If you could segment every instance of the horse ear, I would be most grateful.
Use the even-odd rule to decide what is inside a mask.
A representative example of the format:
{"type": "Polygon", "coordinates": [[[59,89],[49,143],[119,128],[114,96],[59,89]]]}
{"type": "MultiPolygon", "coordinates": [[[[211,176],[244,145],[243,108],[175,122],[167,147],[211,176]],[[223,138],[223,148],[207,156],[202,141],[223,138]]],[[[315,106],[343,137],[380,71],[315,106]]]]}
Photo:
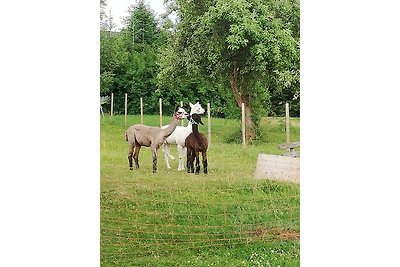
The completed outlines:
{"type": "Polygon", "coordinates": [[[190,101],[189,104],[191,108],[194,106],[190,101]]]}

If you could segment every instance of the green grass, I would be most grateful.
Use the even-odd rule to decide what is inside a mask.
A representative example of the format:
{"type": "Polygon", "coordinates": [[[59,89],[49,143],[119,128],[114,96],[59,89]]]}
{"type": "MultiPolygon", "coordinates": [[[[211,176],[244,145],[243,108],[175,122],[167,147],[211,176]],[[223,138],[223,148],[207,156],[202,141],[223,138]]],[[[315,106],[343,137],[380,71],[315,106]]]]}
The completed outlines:
{"type": "MultiPolygon", "coordinates": [[[[241,129],[239,120],[212,119],[212,132],[211,145],[207,153],[209,165],[209,175],[195,175],[177,171],[177,160],[171,162],[171,170],[166,169],[162,151],[159,152],[157,173],[153,174],[150,148],[142,148],[139,156],[140,170],[129,171],[127,156],[128,145],[124,138],[125,127],[124,116],[101,117],[101,197],[101,266],[299,266],[300,256],[299,234],[300,230],[300,185],[264,180],[255,180],[253,176],[257,158],[259,153],[280,154],[277,144],[285,142],[284,118],[263,118],[261,124],[265,140],[258,141],[244,148],[239,144],[225,142],[241,129]]],[[[299,141],[299,119],[291,119],[291,137],[293,141],[299,141]]],[[[159,122],[159,116],[146,116],[143,124],[157,126],[159,122]]],[[[140,122],[139,116],[129,116],[127,126],[140,122]]],[[[203,118],[204,125],[199,130],[207,135],[207,118],[203,118]]],[[[170,152],[177,158],[177,149],[174,145],[170,152]]],[[[163,117],[163,123],[169,123],[170,117],[163,117]]]]}

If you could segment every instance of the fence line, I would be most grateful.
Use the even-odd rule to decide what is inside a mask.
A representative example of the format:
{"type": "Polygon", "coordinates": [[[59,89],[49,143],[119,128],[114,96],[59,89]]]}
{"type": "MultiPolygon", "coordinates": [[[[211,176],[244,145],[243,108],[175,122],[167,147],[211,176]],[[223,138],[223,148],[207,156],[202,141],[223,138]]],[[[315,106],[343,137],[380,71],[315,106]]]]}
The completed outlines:
{"type": "Polygon", "coordinates": [[[114,98],[114,93],[112,93],[111,96],[111,116],[113,116],[113,112],[114,98]]]}
{"type": "Polygon", "coordinates": [[[141,119],[141,123],[143,126],[143,100],[141,96],[140,101],[140,107],[141,119]]]}
{"type": "MultiPolygon", "coordinates": [[[[245,105],[243,102],[241,106],[242,112],[241,116],[242,136],[242,146],[246,148],[246,138],[245,115],[245,105]]],[[[209,101],[207,104],[208,130],[208,136],[209,146],[211,146],[211,109],[209,101]]],[[[160,123],[160,127],[164,126],[163,125],[163,107],[162,98],[159,98],[159,105],[160,123]]],[[[127,126],[128,106],[128,96],[125,92],[125,127],[127,126]]],[[[140,112],[141,124],[144,124],[143,101],[142,96],[140,99],[140,112]]],[[[111,93],[111,111],[110,115],[113,116],[114,110],[114,93],[111,93]]],[[[289,129],[288,126],[288,103],[286,103],[286,128],[289,129]]],[[[286,133],[287,137],[287,143],[291,142],[290,141],[290,133],[288,129],[286,133]]],[[[180,101],[180,106],[183,107],[183,101],[180,101]]],[[[181,126],[184,126],[184,120],[181,121],[181,126]]]]}
{"type": "Polygon", "coordinates": [[[109,184],[111,190],[101,193],[101,208],[103,212],[101,218],[101,249],[102,261],[106,261],[111,258],[118,261],[123,261],[137,257],[144,253],[153,253],[160,255],[182,249],[196,248],[200,246],[207,248],[212,248],[221,244],[230,245],[237,243],[266,243],[272,241],[284,241],[289,240],[298,241],[300,237],[300,198],[298,186],[289,184],[285,190],[271,191],[271,186],[268,182],[220,184],[217,188],[193,181],[189,184],[167,187],[159,185],[149,191],[137,185],[126,188],[125,194],[118,194],[113,189],[120,187],[120,183],[116,181],[109,184]],[[226,193],[232,190],[239,193],[245,191],[248,198],[240,202],[233,199],[226,199],[226,193]],[[181,199],[183,192],[187,193],[188,197],[181,199]]]}
{"type": "Polygon", "coordinates": [[[241,106],[242,110],[242,141],[243,147],[246,147],[246,137],[245,120],[245,105],[243,102],[241,106]]]}
{"type": "Polygon", "coordinates": [[[290,142],[290,123],[289,108],[289,104],[287,101],[285,104],[285,119],[286,135],[286,143],[289,144],[290,142]]]}
{"type": "MultiPolygon", "coordinates": [[[[241,109],[242,139],[242,145],[245,149],[246,145],[246,135],[245,116],[246,112],[244,103],[241,103],[241,109]]],[[[286,139],[287,143],[290,143],[290,139],[289,116],[289,104],[287,103],[285,104],[286,112],[286,139]]],[[[211,146],[211,109],[209,101],[207,104],[208,129],[208,134],[209,146],[211,146]]],[[[160,123],[160,127],[164,126],[163,125],[163,109],[162,98],[159,98],[159,105],[160,123]]],[[[140,112],[141,124],[144,124],[143,103],[143,99],[141,96],[140,101],[140,112]]],[[[125,127],[127,124],[128,106],[127,99],[128,97],[126,92],[125,95],[125,127]]],[[[111,93],[111,111],[110,115],[113,116],[114,110],[114,93],[111,93]]],[[[183,101],[180,101],[180,107],[183,107],[183,101]]],[[[181,126],[184,126],[184,120],[181,121],[181,126]]]]}
{"type": "MultiPolygon", "coordinates": [[[[246,139],[245,118],[245,106],[243,102],[242,105],[242,116],[241,120],[242,126],[242,143],[243,147],[246,147],[246,139]]],[[[209,101],[207,104],[208,130],[208,138],[209,146],[211,146],[211,109],[209,101]]],[[[163,111],[162,98],[159,98],[159,105],[160,123],[160,127],[164,126],[163,125],[163,111]]],[[[128,96],[126,92],[125,94],[125,127],[127,126],[128,104],[128,96]]],[[[140,101],[140,112],[141,124],[144,124],[143,105],[143,99],[141,96],[140,101]]],[[[114,93],[111,93],[111,111],[110,115],[113,116],[114,110],[114,93]]],[[[180,101],[180,106],[183,107],[183,101],[180,101]]],[[[184,126],[184,122],[182,119],[181,124],[181,126],[184,126]]],[[[285,111],[288,112],[288,109],[285,111]]]]}
{"type": "MultiPolygon", "coordinates": [[[[122,264],[135,259],[142,255],[154,255],[158,256],[182,250],[221,247],[244,244],[291,240],[298,241],[300,237],[300,195],[296,185],[289,185],[287,189],[283,190],[282,185],[262,181],[241,183],[233,181],[221,183],[221,177],[209,176],[206,183],[198,183],[197,179],[190,180],[187,184],[172,184],[168,185],[153,183],[149,185],[108,177],[101,177],[101,183],[107,184],[107,190],[101,192],[100,201],[102,214],[100,219],[101,261],[104,265],[113,261],[122,264]],[[236,202],[232,197],[236,194],[242,194],[246,197],[236,202]],[[126,189],[120,194],[121,185],[126,189]]],[[[208,101],[207,106],[209,145],[211,142],[211,107],[208,101]]],[[[243,145],[246,146],[245,139],[245,105],[242,103],[242,123],[243,145]]],[[[143,124],[143,99],[140,97],[141,120],[143,124]]],[[[127,118],[127,94],[125,94],[125,125],[127,118]]],[[[162,124],[162,101],[160,97],[160,124],[162,124]]],[[[182,107],[184,102],[180,101],[182,107]]]]}
{"type": "Polygon", "coordinates": [[[207,107],[208,123],[208,146],[211,147],[211,112],[210,103],[207,103],[207,107]]]}
{"type": "Polygon", "coordinates": [[[127,93],[125,93],[125,126],[126,128],[127,120],[127,93]]]}
{"type": "MultiPolygon", "coordinates": [[[[208,133],[209,147],[211,144],[211,110],[210,103],[207,103],[207,107],[208,125],[208,133]]],[[[127,126],[128,106],[128,95],[126,92],[125,94],[124,110],[125,122],[125,127],[127,126]]],[[[162,98],[159,98],[159,105],[160,123],[160,127],[164,126],[163,125],[163,109],[162,98]]],[[[144,98],[140,97],[140,112],[141,124],[144,124],[144,110],[143,99],[144,98]]],[[[114,112],[114,93],[111,93],[111,109],[110,116],[113,116],[114,112]]],[[[181,99],[180,103],[180,107],[183,107],[183,102],[181,99]]],[[[184,120],[181,121],[181,126],[184,126],[184,120]]]]}
{"type": "Polygon", "coordinates": [[[160,117],[160,127],[162,127],[163,126],[162,121],[162,98],[159,98],[159,103],[160,117]]]}

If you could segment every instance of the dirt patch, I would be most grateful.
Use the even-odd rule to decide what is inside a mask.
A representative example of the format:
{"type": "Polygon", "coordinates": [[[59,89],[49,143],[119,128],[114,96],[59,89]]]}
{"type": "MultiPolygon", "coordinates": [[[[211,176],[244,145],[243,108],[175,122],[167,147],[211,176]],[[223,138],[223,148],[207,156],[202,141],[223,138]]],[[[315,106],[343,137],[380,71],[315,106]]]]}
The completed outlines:
{"type": "Polygon", "coordinates": [[[300,240],[300,232],[299,232],[292,230],[283,229],[275,228],[269,228],[259,227],[249,233],[255,236],[258,238],[266,239],[270,239],[289,240],[296,241],[300,240]]]}

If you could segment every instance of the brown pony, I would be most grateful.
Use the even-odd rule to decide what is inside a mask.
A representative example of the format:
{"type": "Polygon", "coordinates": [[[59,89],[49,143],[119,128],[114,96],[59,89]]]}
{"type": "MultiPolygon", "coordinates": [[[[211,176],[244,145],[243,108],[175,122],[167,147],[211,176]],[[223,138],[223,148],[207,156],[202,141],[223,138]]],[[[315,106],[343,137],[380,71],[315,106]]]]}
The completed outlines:
{"type": "Polygon", "coordinates": [[[187,149],[187,173],[194,173],[194,161],[196,158],[196,169],[195,174],[199,174],[200,169],[199,154],[201,151],[203,162],[203,168],[205,175],[208,172],[207,167],[207,158],[206,153],[208,146],[208,142],[206,136],[198,131],[198,123],[204,125],[199,114],[195,113],[191,115],[190,114],[189,119],[192,124],[192,131],[189,135],[185,140],[185,145],[187,149]]]}

